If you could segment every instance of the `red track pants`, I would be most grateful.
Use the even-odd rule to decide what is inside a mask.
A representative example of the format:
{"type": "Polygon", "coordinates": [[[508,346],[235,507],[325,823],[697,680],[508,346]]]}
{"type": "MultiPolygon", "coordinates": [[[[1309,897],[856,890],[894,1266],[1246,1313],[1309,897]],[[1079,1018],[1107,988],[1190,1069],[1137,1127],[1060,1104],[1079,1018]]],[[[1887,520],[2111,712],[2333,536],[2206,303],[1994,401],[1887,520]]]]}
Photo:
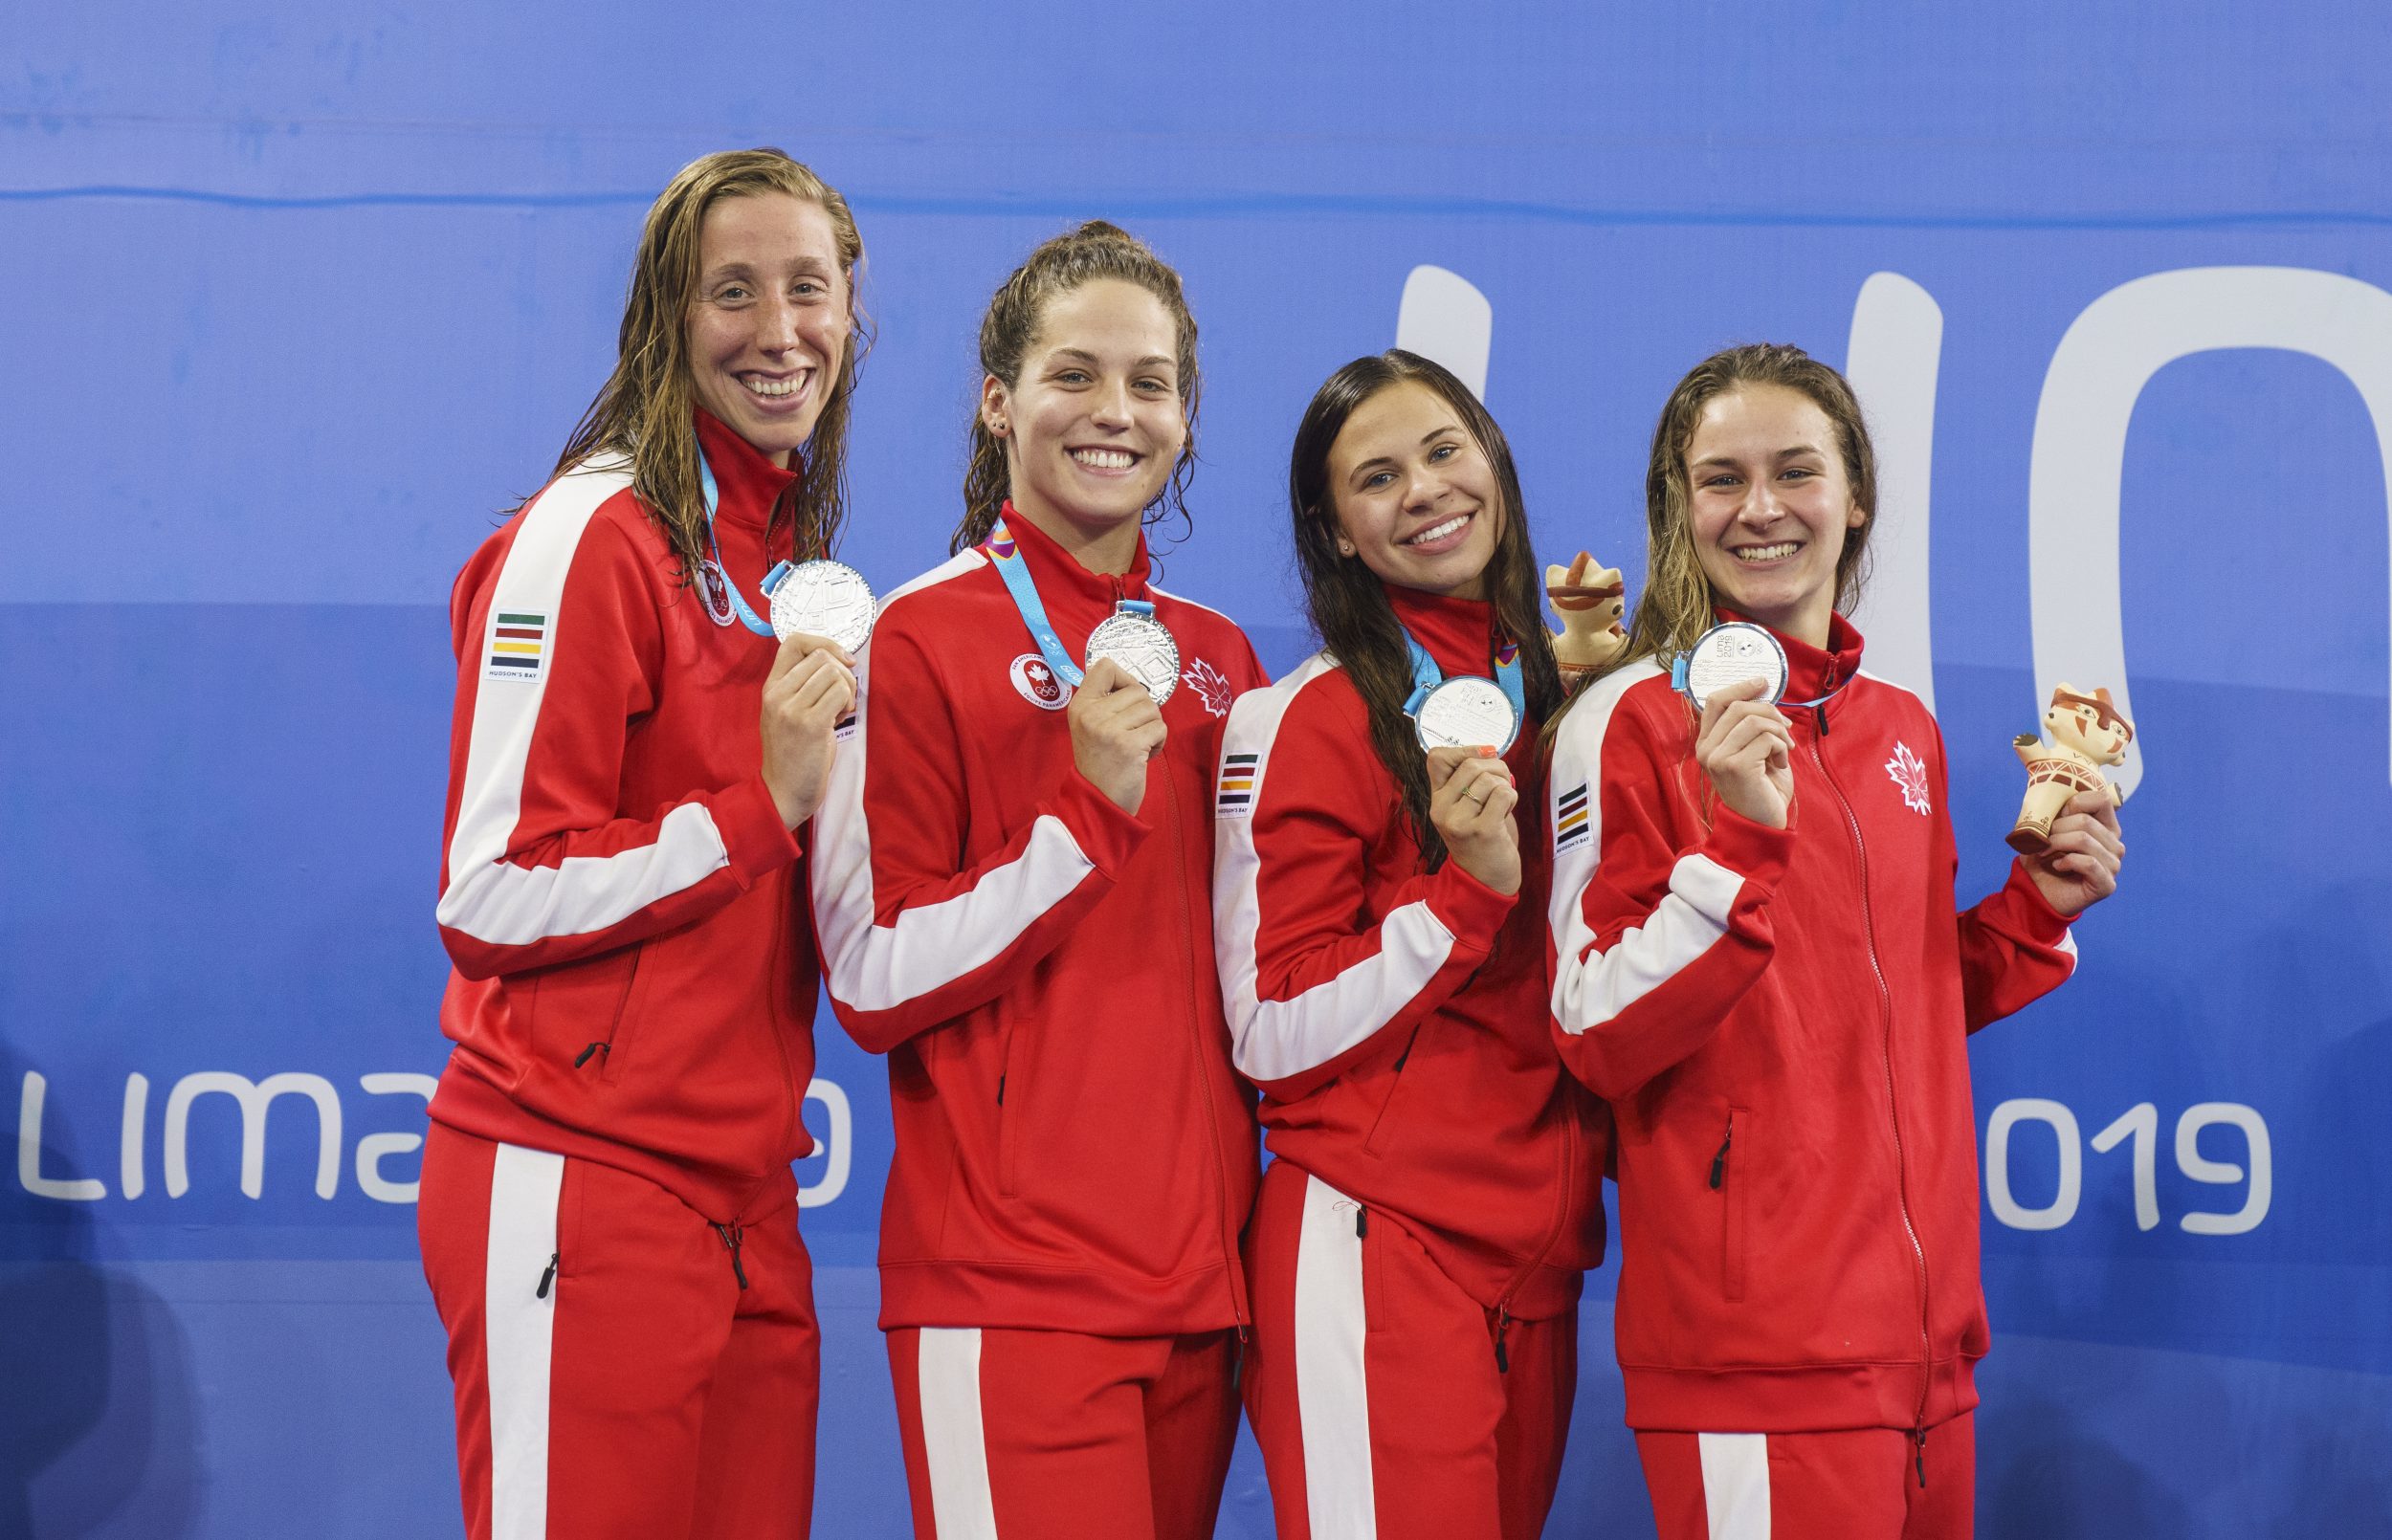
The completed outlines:
{"type": "Polygon", "coordinates": [[[450,1339],[464,1512],[471,1540],[805,1540],[811,1513],[819,1347],[808,1258],[798,1236],[794,1200],[763,1222],[721,1233],[661,1186],[606,1165],[473,1137],[433,1123],[426,1144],[417,1223],[426,1273],[450,1339]]]}
{"type": "Polygon", "coordinates": [[[1923,1449],[1904,1431],[1886,1429],[1768,1435],[1639,1431],[1636,1437],[1661,1540],[1969,1540],[1973,1533],[1975,1453],[1972,1412],[1927,1430],[1923,1449]]]}
{"type": "Polygon", "coordinates": [[[1248,1240],[1248,1271],[1257,1317],[1246,1373],[1246,1406],[1266,1463],[1280,1540],[1537,1540],[1556,1491],[1576,1386],[1576,1312],[1539,1321],[1511,1320],[1499,1335],[1492,1313],[1454,1286],[1410,1235],[1386,1216],[1364,1210],[1284,1158],[1268,1169],[1248,1240]]]}
{"type": "Polygon", "coordinates": [[[916,1533],[919,1540],[1210,1540],[1236,1432],[1237,1343],[1233,1331],[1148,1338],[1116,1338],[1037,1330],[919,1328],[886,1332],[916,1533]]]}

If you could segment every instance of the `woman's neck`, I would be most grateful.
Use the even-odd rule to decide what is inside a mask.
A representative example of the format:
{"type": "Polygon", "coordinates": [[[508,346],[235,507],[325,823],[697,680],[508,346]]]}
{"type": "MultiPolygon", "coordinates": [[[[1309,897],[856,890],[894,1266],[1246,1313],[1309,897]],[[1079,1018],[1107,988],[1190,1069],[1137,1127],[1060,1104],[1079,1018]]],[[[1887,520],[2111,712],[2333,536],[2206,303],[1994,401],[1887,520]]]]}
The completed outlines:
{"type": "Polygon", "coordinates": [[[1031,500],[1026,501],[1017,494],[1012,502],[1012,511],[1064,549],[1086,570],[1096,575],[1117,576],[1127,574],[1137,561],[1141,526],[1136,517],[1117,519],[1097,524],[1080,522],[1031,500]]]}

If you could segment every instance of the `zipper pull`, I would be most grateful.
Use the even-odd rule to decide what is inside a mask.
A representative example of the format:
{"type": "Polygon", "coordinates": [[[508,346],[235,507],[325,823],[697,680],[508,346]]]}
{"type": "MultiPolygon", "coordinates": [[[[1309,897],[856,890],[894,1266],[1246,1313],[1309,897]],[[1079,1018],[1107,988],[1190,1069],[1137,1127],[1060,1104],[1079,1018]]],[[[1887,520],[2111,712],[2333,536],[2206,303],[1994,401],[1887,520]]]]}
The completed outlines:
{"type": "Polygon", "coordinates": [[[740,1289],[743,1292],[749,1286],[742,1265],[741,1248],[744,1228],[739,1224],[725,1225],[709,1221],[729,1251],[732,1268],[740,1289]]]}
{"type": "Polygon", "coordinates": [[[1495,1357],[1499,1374],[1508,1374],[1508,1353],[1505,1340],[1509,1323],[1508,1307],[1498,1307],[1498,1318],[1495,1348],[1495,1357]]]}
{"type": "Polygon", "coordinates": [[[549,1297],[558,1270],[561,1253],[552,1253],[536,1290],[536,1299],[545,1300],[549,1297]]]}
{"type": "Polygon", "coordinates": [[[999,1107],[1003,1106],[1005,1101],[1006,1076],[1002,1071],[996,1089],[996,1102],[999,1107]]]}
{"type": "Polygon", "coordinates": [[[1918,1484],[1922,1491],[1926,1486],[1923,1453],[1924,1449],[1925,1431],[1922,1425],[1915,1430],[1915,1454],[1918,1484]]]}
{"type": "Polygon", "coordinates": [[[1719,1190],[1723,1185],[1726,1165],[1732,1141],[1733,1126],[1732,1120],[1729,1125],[1728,1132],[1716,1153],[1710,1168],[1709,1186],[1714,1190],[1719,1190]]]}
{"type": "Polygon", "coordinates": [[[592,1041],[577,1056],[573,1062],[573,1067],[578,1070],[582,1068],[593,1055],[602,1052],[610,1053],[610,1043],[603,1041],[592,1041]]]}
{"type": "Polygon", "coordinates": [[[1821,737],[1827,736],[1829,731],[1826,708],[1826,703],[1822,701],[1812,707],[1817,732],[1821,737]]]}
{"type": "Polygon", "coordinates": [[[1358,1240],[1366,1238],[1367,1232],[1367,1209],[1357,1203],[1356,1210],[1356,1231],[1358,1240]]]}

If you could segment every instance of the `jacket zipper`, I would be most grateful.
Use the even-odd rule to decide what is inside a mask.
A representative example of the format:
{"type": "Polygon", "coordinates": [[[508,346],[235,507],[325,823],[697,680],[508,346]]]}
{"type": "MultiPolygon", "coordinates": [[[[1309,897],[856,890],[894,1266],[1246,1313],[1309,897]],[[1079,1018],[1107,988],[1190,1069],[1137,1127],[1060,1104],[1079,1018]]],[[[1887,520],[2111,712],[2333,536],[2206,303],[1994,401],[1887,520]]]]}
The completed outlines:
{"type": "MultiPolygon", "coordinates": [[[[1186,1017],[1190,1026],[1193,1076],[1215,1155],[1213,1170],[1216,1194],[1216,1227],[1223,1227],[1221,1238],[1240,1341],[1245,1341],[1250,1319],[1243,1290],[1242,1269],[1232,1238],[1227,1230],[1229,1209],[1226,1187],[1226,1158],[1206,1060],[1207,1045],[1192,1011],[1186,1017]]],[[[1187,894],[1187,877],[1179,796],[1166,759],[1152,772],[1163,775],[1178,894],[1183,910],[1184,935],[1192,940],[1197,933],[1187,894]]],[[[1191,957],[1184,952],[1182,960],[1188,976],[1188,1000],[1201,998],[1191,957]]],[[[1114,585],[1118,597],[1120,588],[1117,578],[1114,585]]]]}
{"type": "MultiPolygon", "coordinates": [[[[1888,1097],[1889,1117],[1896,1153],[1897,1204],[1906,1239],[1912,1250],[1920,1291],[1919,1329],[1922,1357],[1922,1382],[1914,1420],[1914,1437],[1918,1458],[1919,1478],[1923,1487],[1924,1415],[1932,1389],[1933,1358],[1928,1265],[1912,1218],[1907,1193],[1907,1159],[1899,1126],[1898,1098],[1892,1063],[1893,1016],[1890,988],[1883,973],[1874,941],[1873,913],[1869,894],[1866,849],[1860,826],[1815,737],[1808,747],[1826,783],[1836,798],[1853,845],[1859,870],[1865,942],[1881,1001],[1881,1059],[1888,1097]]],[[[1825,734],[1825,707],[1818,708],[1822,737],[1825,734]]]]}

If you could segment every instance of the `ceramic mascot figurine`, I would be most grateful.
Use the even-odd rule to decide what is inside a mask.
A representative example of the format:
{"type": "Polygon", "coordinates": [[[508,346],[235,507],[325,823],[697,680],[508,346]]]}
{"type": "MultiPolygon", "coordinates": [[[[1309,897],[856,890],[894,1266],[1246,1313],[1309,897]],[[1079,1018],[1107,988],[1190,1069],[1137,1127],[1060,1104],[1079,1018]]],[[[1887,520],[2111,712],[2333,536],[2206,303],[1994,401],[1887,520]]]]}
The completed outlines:
{"type": "Polygon", "coordinates": [[[1615,657],[1628,641],[1621,621],[1624,611],[1624,582],[1619,569],[1595,568],[1589,554],[1581,551],[1568,568],[1550,564],[1546,570],[1547,595],[1564,627],[1554,642],[1554,654],[1566,689],[1615,657]]]}
{"type": "Polygon", "coordinates": [[[2100,768],[2121,763],[2125,746],[2134,738],[2134,725],[2116,710],[2106,687],[2088,694],[2064,682],[2057,685],[2044,717],[2045,736],[2019,735],[2013,744],[2030,778],[2018,821],[2006,841],[2012,848],[2028,855],[2040,854],[2048,846],[2051,825],[2065,804],[2079,791],[2105,792],[2114,805],[2123,804],[2124,795],[2100,768]]]}

